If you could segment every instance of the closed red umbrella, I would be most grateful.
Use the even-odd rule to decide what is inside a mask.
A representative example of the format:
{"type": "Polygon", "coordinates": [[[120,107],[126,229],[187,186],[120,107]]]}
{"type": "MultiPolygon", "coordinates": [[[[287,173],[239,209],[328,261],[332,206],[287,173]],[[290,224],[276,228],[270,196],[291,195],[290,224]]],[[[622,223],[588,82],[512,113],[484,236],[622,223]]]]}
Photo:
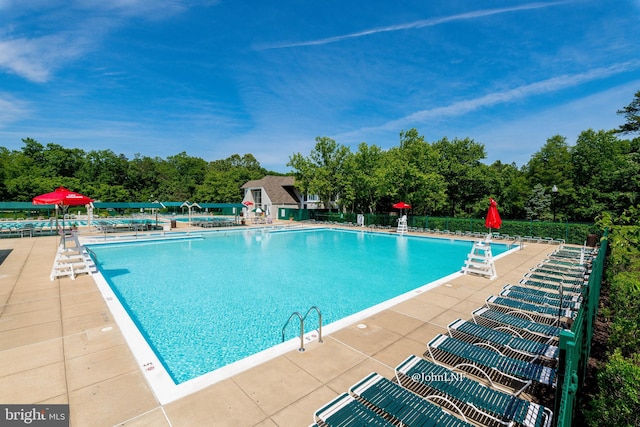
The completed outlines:
{"type": "Polygon", "coordinates": [[[490,203],[485,222],[485,227],[490,229],[494,228],[499,229],[501,225],[502,221],[499,214],[497,207],[497,202],[492,198],[490,198],[490,203]]]}

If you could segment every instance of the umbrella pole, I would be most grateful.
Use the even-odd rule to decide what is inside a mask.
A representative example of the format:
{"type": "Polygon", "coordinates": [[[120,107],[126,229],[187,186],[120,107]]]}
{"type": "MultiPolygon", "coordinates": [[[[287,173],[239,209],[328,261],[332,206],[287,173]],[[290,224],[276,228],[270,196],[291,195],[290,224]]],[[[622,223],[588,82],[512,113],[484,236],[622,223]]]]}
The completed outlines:
{"type": "Polygon", "coordinates": [[[58,215],[58,206],[56,203],[55,208],[55,225],[56,231],[58,234],[59,230],[58,215]]]}
{"type": "Polygon", "coordinates": [[[65,209],[63,204],[62,211],[63,216],[62,225],[62,235],[63,245],[63,249],[66,249],[66,241],[65,222],[65,209]]]}

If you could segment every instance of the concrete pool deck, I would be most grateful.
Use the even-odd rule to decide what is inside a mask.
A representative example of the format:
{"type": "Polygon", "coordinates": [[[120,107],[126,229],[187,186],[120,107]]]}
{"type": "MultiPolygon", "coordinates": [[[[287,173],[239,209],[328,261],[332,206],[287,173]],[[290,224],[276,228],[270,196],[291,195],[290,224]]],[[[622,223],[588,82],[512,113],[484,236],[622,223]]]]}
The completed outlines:
{"type": "Polygon", "coordinates": [[[459,277],[361,321],[367,328],[353,324],[324,337],[324,343],[310,342],[302,354],[294,350],[174,402],[160,406],[124,339],[92,277],[87,275],[51,281],[49,277],[57,246],[57,237],[0,239],[0,296],[0,404],[70,404],[70,425],[74,427],[129,426],[309,426],[313,420],[313,413],[373,370],[388,378],[393,378],[393,368],[411,354],[422,355],[426,349],[426,343],[439,333],[446,333],[446,325],[457,318],[470,319],[472,311],[481,306],[489,295],[498,293],[505,284],[518,282],[526,272],[558,246],[529,243],[522,249],[495,261],[499,278],[493,280],[471,275],[459,277]]]}

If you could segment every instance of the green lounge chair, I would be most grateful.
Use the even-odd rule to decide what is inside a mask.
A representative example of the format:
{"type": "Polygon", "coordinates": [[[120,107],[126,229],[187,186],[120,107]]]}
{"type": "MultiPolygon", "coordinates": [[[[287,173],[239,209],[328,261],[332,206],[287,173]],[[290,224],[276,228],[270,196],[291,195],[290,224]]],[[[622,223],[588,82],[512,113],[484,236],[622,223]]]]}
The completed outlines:
{"type": "Polygon", "coordinates": [[[557,346],[551,345],[530,340],[524,338],[515,331],[506,327],[502,327],[494,329],[461,319],[457,319],[447,326],[450,336],[473,344],[485,345],[489,348],[494,348],[501,353],[514,358],[531,362],[537,361],[539,359],[547,365],[554,365],[559,355],[559,350],[557,346]]]}
{"type": "Polygon", "coordinates": [[[562,278],[580,279],[587,280],[589,275],[586,269],[576,269],[550,268],[543,265],[539,265],[530,269],[532,273],[562,278]]]}
{"type": "Polygon", "coordinates": [[[556,283],[551,283],[528,278],[524,278],[519,281],[519,284],[527,287],[553,291],[559,293],[561,288],[563,292],[582,293],[584,290],[584,288],[580,286],[576,286],[568,284],[556,283]]]}
{"type": "Polygon", "coordinates": [[[488,387],[460,373],[413,355],[411,355],[395,368],[396,378],[399,384],[422,396],[441,396],[448,400],[443,402],[443,406],[449,407],[446,402],[450,401],[470,419],[482,425],[492,425],[496,423],[509,426],[513,425],[524,427],[550,427],[553,416],[552,411],[545,407],[517,397],[505,392],[488,387]]]}
{"type": "Polygon", "coordinates": [[[570,269],[574,269],[583,268],[590,271],[591,266],[585,264],[578,261],[574,262],[572,261],[568,261],[565,259],[561,259],[547,258],[540,263],[550,267],[561,267],[570,269]]]}
{"type": "Polygon", "coordinates": [[[545,295],[538,295],[533,292],[521,292],[509,289],[506,289],[500,292],[500,296],[502,296],[518,300],[531,303],[555,308],[556,307],[561,307],[576,311],[580,308],[581,305],[580,301],[574,301],[568,295],[567,298],[560,298],[560,294],[543,293],[545,295]]]}
{"type": "Polygon", "coordinates": [[[390,427],[394,425],[383,418],[348,394],[343,393],[326,405],[318,410],[314,414],[314,422],[321,427],[371,426],[390,427]]]}
{"type": "Polygon", "coordinates": [[[486,301],[487,307],[504,312],[508,312],[515,310],[527,312],[531,316],[534,321],[553,325],[559,322],[566,322],[574,320],[577,312],[566,308],[552,307],[528,302],[501,296],[490,296],[486,301]]]}
{"type": "MultiPolygon", "coordinates": [[[[415,426],[430,426],[473,427],[466,420],[465,415],[458,409],[457,411],[463,419],[458,418],[446,412],[443,408],[387,379],[376,373],[372,373],[349,389],[349,392],[365,405],[376,411],[381,411],[389,417],[395,425],[410,427],[415,426]]],[[[443,400],[437,396],[433,400],[443,400]]],[[[449,401],[455,408],[456,405],[449,401]]]]}
{"type": "Polygon", "coordinates": [[[547,259],[562,263],[567,263],[563,265],[580,265],[584,266],[591,265],[593,260],[593,256],[583,255],[577,255],[575,256],[571,255],[551,254],[547,256],[547,259]]]}
{"type": "Polygon", "coordinates": [[[498,328],[496,327],[506,326],[519,332],[525,338],[535,341],[545,343],[557,343],[561,328],[547,324],[533,321],[530,315],[524,312],[520,312],[515,310],[505,313],[504,312],[496,311],[486,307],[482,307],[472,312],[472,317],[474,322],[484,326],[498,328]]]}
{"type": "Polygon", "coordinates": [[[552,300],[559,300],[560,298],[576,302],[581,302],[583,299],[583,293],[573,288],[562,289],[562,295],[559,287],[557,290],[551,289],[542,289],[529,286],[524,286],[508,284],[503,287],[503,291],[508,290],[516,292],[527,293],[552,300]]]}
{"type": "Polygon", "coordinates": [[[561,283],[564,285],[577,286],[587,286],[588,281],[581,278],[578,279],[566,277],[561,277],[530,272],[525,274],[523,278],[530,278],[536,280],[544,281],[558,284],[561,283]]]}
{"type": "Polygon", "coordinates": [[[495,351],[441,334],[429,342],[424,357],[429,357],[435,362],[439,362],[474,373],[481,372],[495,383],[499,383],[516,390],[514,394],[518,395],[533,383],[549,386],[553,385],[555,378],[555,370],[549,367],[512,358],[495,351]],[[513,384],[519,384],[519,388],[513,384]]]}

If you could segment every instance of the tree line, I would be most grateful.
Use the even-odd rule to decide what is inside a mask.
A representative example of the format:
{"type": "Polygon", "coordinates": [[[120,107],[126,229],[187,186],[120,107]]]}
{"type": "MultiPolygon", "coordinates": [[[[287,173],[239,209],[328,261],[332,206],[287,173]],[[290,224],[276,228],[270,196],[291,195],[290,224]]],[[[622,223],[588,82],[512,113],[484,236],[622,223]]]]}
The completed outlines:
{"type": "Polygon", "coordinates": [[[110,150],[94,150],[86,152],[76,148],[70,149],[54,143],[42,144],[30,138],[24,138],[22,150],[9,150],[0,146],[0,201],[30,201],[36,195],[49,192],[61,185],[89,196],[96,200],[113,202],[150,201],[177,201],[233,203],[242,200],[240,186],[249,180],[258,179],[271,172],[262,167],[252,154],[241,155],[235,154],[225,159],[208,162],[200,158],[191,156],[184,152],[165,158],[153,158],[137,154],[131,159],[110,150]]]}
{"type": "MultiPolygon", "coordinates": [[[[307,155],[293,153],[286,166],[290,166],[302,193],[317,195],[327,208],[359,213],[388,213],[393,203],[402,200],[412,205],[412,214],[419,215],[463,217],[480,217],[485,214],[489,197],[497,199],[502,216],[511,219],[574,221],[592,222],[602,211],[620,215],[627,207],[637,205],[640,188],[640,138],[625,139],[623,135],[640,131],[640,90],[630,104],[617,112],[625,117],[627,123],[614,130],[584,130],[572,146],[563,135],[552,136],[523,166],[499,161],[487,165],[485,146],[471,139],[445,138],[429,143],[415,128],[400,132],[399,145],[386,149],[362,142],[355,151],[327,137],[317,137],[314,149],[307,155]]],[[[29,201],[36,195],[48,192],[61,185],[103,201],[186,201],[231,203],[242,200],[241,186],[247,181],[261,178],[268,174],[279,175],[262,167],[252,154],[235,154],[226,159],[207,161],[184,152],[165,158],[153,158],[137,154],[131,159],[110,150],[94,150],[70,149],[54,143],[43,144],[26,137],[20,150],[9,150],[0,146],[0,201],[29,201]]]]}

